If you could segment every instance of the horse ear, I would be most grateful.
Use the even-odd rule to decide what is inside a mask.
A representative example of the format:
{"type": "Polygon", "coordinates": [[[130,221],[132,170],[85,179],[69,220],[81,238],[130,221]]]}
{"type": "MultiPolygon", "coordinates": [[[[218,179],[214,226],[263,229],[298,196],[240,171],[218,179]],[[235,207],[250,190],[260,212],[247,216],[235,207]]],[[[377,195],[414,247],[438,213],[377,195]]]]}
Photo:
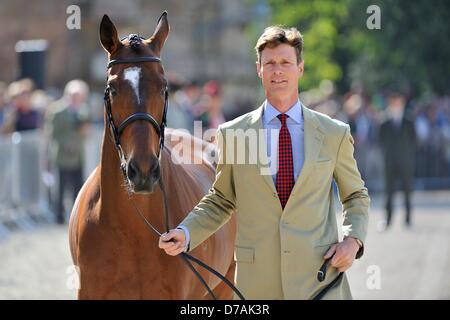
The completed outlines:
{"type": "Polygon", "coordinates": [[[146,43],[152,46],[153,49],[157,55],[160,55],[161,50],[168,36],[170,29],[170,28],[167,17],[167,11],[164,11],[161,15],[159,19],[155,30],[153,34],[150,38],[146,40],[146,43]]]}
{"type": "Polygon", "coordinates": [[[117,50],[121,44],[117,34],[117,31],[114,25],[108,16],[105,14],[102,19],[100,26],[100,40],[103,47],[110,54],[117,50]]]}

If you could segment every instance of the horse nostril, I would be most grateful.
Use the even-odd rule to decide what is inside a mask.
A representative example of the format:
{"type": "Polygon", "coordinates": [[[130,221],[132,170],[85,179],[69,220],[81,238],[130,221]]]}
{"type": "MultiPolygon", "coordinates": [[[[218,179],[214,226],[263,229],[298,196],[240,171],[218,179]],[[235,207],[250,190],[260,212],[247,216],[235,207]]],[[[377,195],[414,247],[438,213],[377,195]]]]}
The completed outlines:
{"type": "Polygon", "coordinates": [[[130,160],[128,164],[127,170],[127,174],[129,179],[132,180],[137,176],[138,170],[134,161],[130,160]]]}
{"type": "Polygon", "coordinates": [[[158,162],[153,166],[151,173],[151,174],[155,180],[159,180],[161,172],[160,171],[160,166],[158,162]]]}

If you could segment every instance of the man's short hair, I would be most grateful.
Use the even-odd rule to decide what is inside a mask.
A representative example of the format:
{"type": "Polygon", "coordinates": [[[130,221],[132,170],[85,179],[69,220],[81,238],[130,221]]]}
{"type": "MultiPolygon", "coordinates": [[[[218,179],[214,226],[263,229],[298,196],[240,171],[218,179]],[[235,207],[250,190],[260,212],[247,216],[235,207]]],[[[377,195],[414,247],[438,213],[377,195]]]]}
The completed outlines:
{"type": "Polygon", "coordinates": [[[295,27],[289,28],[284,28],[280,26],[270,26],[265,29],[263,33],[258,40],[255,47],[258,62],[261,62],[261,52],[267,47],[272,48],[276,47],[281,44],[288,44],[294,48],[296,52],[297,59],[297,63],[301,62],[303,58],[303,37],[301,33],[295,27]]]}

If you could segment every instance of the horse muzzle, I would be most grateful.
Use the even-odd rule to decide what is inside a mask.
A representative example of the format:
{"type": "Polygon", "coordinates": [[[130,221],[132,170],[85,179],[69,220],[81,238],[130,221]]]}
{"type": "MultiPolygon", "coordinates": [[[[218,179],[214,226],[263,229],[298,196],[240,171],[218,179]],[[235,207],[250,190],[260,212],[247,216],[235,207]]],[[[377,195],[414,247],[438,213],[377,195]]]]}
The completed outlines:
{"type": "Polygon", "coordinates": [[[149,194],[153,192],[155,188],[161,177],[161,173],[160,166],[158,161],[153,161],[148,170],[142,170],[138,163],[131,158],[126,167],[126,173],[129,184],[132,192],[142,194],[149,194]]]}

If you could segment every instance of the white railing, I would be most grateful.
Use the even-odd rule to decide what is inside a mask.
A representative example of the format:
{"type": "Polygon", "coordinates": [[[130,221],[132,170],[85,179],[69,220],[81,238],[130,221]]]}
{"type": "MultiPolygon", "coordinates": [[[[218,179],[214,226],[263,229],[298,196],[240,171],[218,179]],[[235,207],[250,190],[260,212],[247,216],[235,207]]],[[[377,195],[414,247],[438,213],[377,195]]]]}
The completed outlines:
{"type": "MultiPolygon", "coordinates": [[[[0,135],[0,239],[7,237],[12,227],[27,230],[33,230],[38,223],[43,221],[48,222],[54,221],[51,202],[52,195],[57,194],[58,186],[57,172],[49,170],[45,136],[41,130],[32,130],[23,132],[16,132],[10,135],[0,135]]],[[[103,128],[93,127],[90,132],[89,138],[85,143],[84,177],[85,179],[97,165],[100,158],[100,146],[103,132],[103,128]]]]}

